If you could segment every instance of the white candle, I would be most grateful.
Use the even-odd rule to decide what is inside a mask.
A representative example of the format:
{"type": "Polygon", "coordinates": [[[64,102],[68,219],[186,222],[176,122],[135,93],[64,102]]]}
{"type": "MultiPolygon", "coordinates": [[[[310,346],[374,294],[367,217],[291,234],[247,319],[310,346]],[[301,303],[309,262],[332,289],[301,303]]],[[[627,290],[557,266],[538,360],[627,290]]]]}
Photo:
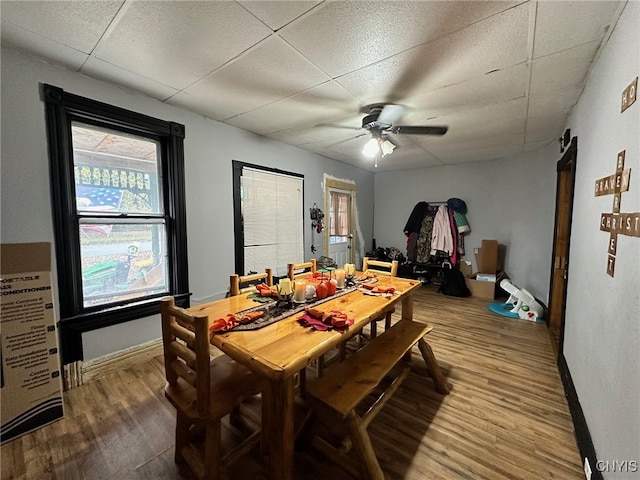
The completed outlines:
{"type": "Polygon", "coordinates": [[[289,295],[292,293],[291,281],[287,278],[284,278],[279,281],[278,288],[278,290],[279,294],[284,296],[289,295]]]}
{"type": "Polygon", "coordinates": [[[345,272],[347,276],[353,276],[355,273],[355,265],[353,264],[345,264],[344,267],[345,272]]]}
{"type": "Polygon", "coordinates": [[[345,271],[341,269],[336,269],[335,272],[337,283],[337,287],[340,288],[344,288],[345,284],[345,271]]]}
{"type": "Polygon", "coordinates": [[[294,301],[300,303],[305,302],[306,284],[306,282],[302,280],[296,280],[294,283],[294,301]]]}

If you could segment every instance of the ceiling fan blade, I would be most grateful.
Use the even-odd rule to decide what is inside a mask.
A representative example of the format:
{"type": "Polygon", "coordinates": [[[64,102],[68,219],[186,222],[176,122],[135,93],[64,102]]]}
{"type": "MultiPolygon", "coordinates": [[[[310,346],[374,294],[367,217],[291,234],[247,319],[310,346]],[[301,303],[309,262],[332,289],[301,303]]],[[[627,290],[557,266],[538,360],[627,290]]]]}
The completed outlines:
{"type": "Polygon", "coordinates": [[[377,119],[377,122],[383,124],[388,125],[392,125],[403,116],[407,109],[403,105],[388,104],[383,107],[377,119]]]}
{"type": "Polygon", "coordinates": [[[331,144],[329,147],[334,147],[343,143],[345,143],[368,134],[368,132],[364,132],[366,133],[359,134],[355,136],[340,140],[336,142],[331,144]]]}
{"type": "Polygon", "coordinates": [[[394,126],[388,130],[395,134],[406,134],[429,135],[444,135],[448,130],[448,126],[394,126]]]}
{"type": "Polygon", "coordinates": [[[316,127],[327,127],[344,129],[353,130],[360,130],[363,128],[361,127],[355,127],[349,126],[330,123],[319,123],[314,125],[314,129],[316,127]]]}

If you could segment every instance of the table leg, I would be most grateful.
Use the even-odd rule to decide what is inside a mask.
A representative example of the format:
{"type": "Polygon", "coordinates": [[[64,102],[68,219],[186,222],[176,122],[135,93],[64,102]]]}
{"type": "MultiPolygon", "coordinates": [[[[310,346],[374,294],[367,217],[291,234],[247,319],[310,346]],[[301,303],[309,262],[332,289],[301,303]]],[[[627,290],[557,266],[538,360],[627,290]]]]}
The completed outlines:
{"type": "Polygon", "coordinates": [[[294,442],[295,438],[294,423],[294,378],[291,376],[284,379],[271,381],[263,394],[263,399],[265,403],[263,423],[263,439],[268,445],[270,480],[293,480],[294,442]]]}
{"type": "Polygon", "coordinates": [[[423,339],[418,340],[418,346],[425,362],[430,375],[435,383],[436,389],[441,394],[446,394],[450,393],[451,387],[447,382],[441,370],[433,352],[429,344],[423,339]]]}

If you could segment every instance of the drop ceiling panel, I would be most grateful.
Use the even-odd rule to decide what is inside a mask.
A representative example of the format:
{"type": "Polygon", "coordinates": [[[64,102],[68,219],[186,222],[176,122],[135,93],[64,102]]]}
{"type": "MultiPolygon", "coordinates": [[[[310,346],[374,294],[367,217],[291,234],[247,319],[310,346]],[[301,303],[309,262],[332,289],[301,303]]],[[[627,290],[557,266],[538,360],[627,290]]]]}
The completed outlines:
{"type": "Polygon", "coordinates": [[[99,44],[95,52],[98,57],[122,68],[154,79],[171,87],[182,89],[195,82],[271,34],[271,30],[238,4],[234,2],[131,2],[117,24],[99,44]]]}
{"type": "Polygon", "coordinates": [[[478,77],[492,71],[502,69],[525,62],[527,58],[527,35],[529,19],[529,9],[527,5],[521,5],[440,39],[404,52],[387,59],[344,76],[338,79],[341,84],[365,103],[373,103],[383,101],[392,101],[461,82],[478,77]]]}
{"type": "Polygon", "coordinates": [[[239,1],[240,4],[263,22],[273,30],[278,30],[295,19],[299,17],[317,5],[322,1],[277,1],[261,0],[259,1],[239,1]]]}
{"type": "Polygon", "coordinates": [[[307,16],[283,29],[280,35],[334,78],[426,42],[432,41],[512,6],[517,2],[390,2],[386,1],[370,2],[327,2],[307,16]]]}
{"type": "Polygon", "coordinates": [[[63,67],[73,71],[78,71],[89,56],[75,49],[50,40],[36,33],[29,31],[10,23],[3,21],[0,29],[2,45],[11,45],[22,51],[36,56],[49,62],[63,67]]]}
{"type": "Polygon", "coordinates": [[[124,2],[120,1],[81,1],[69,2],[59,1],[55,2],[47,1],[7,1],[3,0],[1,6],[2,21],[10,23],[36,34],[85,53],[90,53],[94,48],[124,2]]]}
{"type": "Polygon", "coordinates": [[[111,64],[95,57],[89,57],[86,62],[82,67],[81,71],[88,75],[114,84],[123,86],[130,89],[163,101],[176,94],[177,90],[154,80],[126,70],[111,64]]]}
{"type": "MultiPolygon", "coordinates": [[[[223,110],[235,115],[243,113],[292,95],[330,80],[330,78],[282,40],[276,37],[271,37],[235,60],[217,70],[185,90],[186,94],[199,98],[213,111],[223,110]]],[[[170,102],[180,104],[180,96],[170,102]]]]}
{"type": "Polygon", "coordinates": [[[481,148],[475,148],[475,147],[465,151],[454,151],[447,155],[447,164],[454,164],[476,162],[513,157],[518,155],[523,152],[523,146],[521,145],[496,145],[491,147],[481,148]]]}
{"type": "Polygon", "coordinates": [[[529,117],[527,122],[526,135],[526,143],[539,142],[550,139],[562,137],[564,130],[564,126],[566,123],[567,114],[563,113],[553,115],[546,115],[538,117],[529,117]]]}
{"type": "Polygon", "coordinates": [[[624,2],[612,1],[542,1],[537,3],[537,19],[535,31],[534,58],[538,58],[558,51],[601,40],[608,29],[614,26],[610,24],[614,14],[624,2]]]}
{"type": "Polygon", "coordinates": [[[531,117],[537,117],[547,115],[568,114],[572,107],[576,104],[581,92],[581,88],[572,87],[560,89],[561,90],[546,91],[542,94],[532,95],[529,99],[528,115],[531,117]]]}
{"type": "MultiPolygon", "coordinates": [[[[494,103],[499,103],[526,96],[529,75],[529,68],[524,64],[503,69],[462,82],[425,93],[404,99],[403,103],[409,107],[409,118],[413,121],[423,122],[447,114],[458,111],[467,112],[471,108],[494,103]]],[[[404,118],[398,123],[404,123],[404,118]]]]}
{"type": "Polygon", "coordinates": [[[311,126],[328,118],[341,117],[358,110],[359,106],[357,100],[350,95],[340,86],[333,81],[265,106],[244,114],[229,119],[225,122],[256,133],[265,135],[282,130],[304,126],[311,126]]]}
{"type": "Polygon", "coordinates": [[[584,85],[589,68],[598,48],[598,42],[594,42],[577,47],[562,51],[558,53],[537,59],[533,61],[530,91],[531,95],[545,94],[545,92],[562,89],[573,86],[580,89],[584,85]]]}

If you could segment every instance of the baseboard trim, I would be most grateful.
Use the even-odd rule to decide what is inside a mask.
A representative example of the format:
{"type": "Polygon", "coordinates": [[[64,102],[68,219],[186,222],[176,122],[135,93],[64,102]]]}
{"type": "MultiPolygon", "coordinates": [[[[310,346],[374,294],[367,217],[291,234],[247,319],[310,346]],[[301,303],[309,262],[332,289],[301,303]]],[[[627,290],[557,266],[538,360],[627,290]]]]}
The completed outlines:
{"type": "Polygon", "coordinates": [[[163,346],[162,339],[155,340],[131,347],[93,360],[73,362],[64,366],[64,382],[65,390],[71,389],[114,372],[118,371],[149,360],[159,355],[163,355],[163,346]]]}
{"type": "Polygon", "coordinates": [[[558,367],[564,390],[573,422],[577,444],[580,454],[582,463],[584,466],[584,459],[587,458],[592,471],[591,480],[603,480],[603,475],[596,467],[598,463],[597,455],[595,449],[588,427],[570,372],[566,359],[561,352],[558,356],[558,367]]]}

